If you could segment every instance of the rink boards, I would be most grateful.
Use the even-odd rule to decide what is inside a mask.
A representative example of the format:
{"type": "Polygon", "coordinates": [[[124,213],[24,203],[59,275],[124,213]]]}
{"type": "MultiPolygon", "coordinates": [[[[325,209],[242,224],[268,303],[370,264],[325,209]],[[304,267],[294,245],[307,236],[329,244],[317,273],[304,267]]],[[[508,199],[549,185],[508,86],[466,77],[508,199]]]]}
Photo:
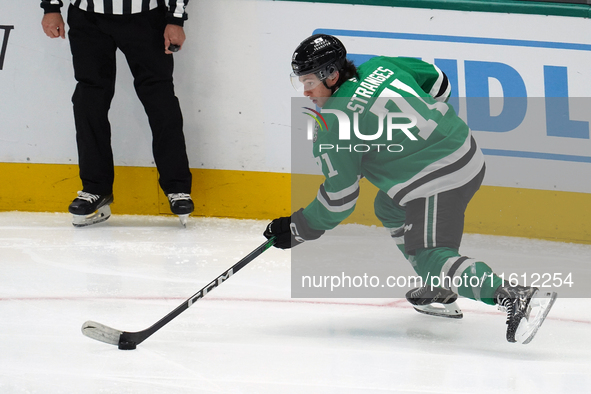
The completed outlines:
{"type": "MultiPolygon", "coordinates": [[[[591,243],[588,224],[591,220],[591,211],[583,208],[591,205],[591,195],[585,193],[563,192],[490,186],[483,186],[469,205],[466,217],[466,232],[536,238],[572,242],[591,243]]],[[[193,169],[193,195],[196,205],[194,215],[257,219],[268,219],[289,215],[292,211],[304,206],[315,197],[318,187],[323,181],[323,176],[242,171],[193,169]],[[299,186],[292,190],[291,185],[294,181],[299,186]]],[[[0,201],[0,211],[20,210],[42,212],[66,212],[74,191],[81,188],[76,165],[0,163],[0,184],[5,185],[0,201]]],[[[113,214],[140,214],[145,215],[170,214],[167,199],[159,188],[157,172],[154,168],[130,167],[116,167],[115,198],[112,208],[113,214]]],[[[361,191],[356,210],[345,222],[369,225],[381,225],[373,213],[373,202],[377,189],[363,178],[361,182],[361,191]]]]}

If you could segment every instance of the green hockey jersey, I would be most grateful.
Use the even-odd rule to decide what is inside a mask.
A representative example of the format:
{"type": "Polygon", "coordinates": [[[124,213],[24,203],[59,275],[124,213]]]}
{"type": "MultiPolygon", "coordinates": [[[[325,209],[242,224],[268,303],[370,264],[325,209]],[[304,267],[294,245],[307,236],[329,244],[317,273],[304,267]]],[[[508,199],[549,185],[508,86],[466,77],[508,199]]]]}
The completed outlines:
{"type": "Polygon", "coordinates": [[[310,227],[319,230],[332,229],[353,212],[359,193],[359,180],[364,177],[401,206],[414,199],[423,198],[464,185],[480,172],[484,164],[483,156],[476,144],[467,125],[446,102],[450,92],[446,76],[434,65],[412,58],[375,57],[357,67],[359,77],[345,82],[326,102],[321,111],[327,127],[316,128],[314,135],[313,153],[326,178],[313,201],[304,209],[303,213],[310,227]]]}

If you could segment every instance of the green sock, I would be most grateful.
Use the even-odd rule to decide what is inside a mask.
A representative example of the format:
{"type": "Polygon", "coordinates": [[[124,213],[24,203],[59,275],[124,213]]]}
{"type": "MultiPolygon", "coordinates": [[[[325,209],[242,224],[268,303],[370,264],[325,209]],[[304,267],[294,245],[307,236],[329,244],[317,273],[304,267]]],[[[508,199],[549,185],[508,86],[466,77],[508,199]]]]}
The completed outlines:
{"type": "Polygon", "coordinates": [[[481,301],[490,305],[495,305],[494,294],[497,288],[502,284],[502,280],[494,274],[492,270],[486,263],[461,256],[457,250],[453,248],[434,248],[430,249],[421,249],[416,252],[417,271],[426,282],[427,285],[443,285],[447,288],[451,287],[453,291],[457,291],[459,295],[468,298],[481,301]],[[455,272],[452,279],[448,276],[448,272],[444,272],[445,276],[443,284],[441,280],[444,267],[450,268],[450,262],[459,261],[469,265],[460,272],[455,272]]]}
{"type": "Polygon", "coordinates": [[[462,279],[462,286],[457,288],[459,295],[476,300],[479,300],[490,305],[495,305],[494,294],[497,288],[502,284],[502,280],[496,275],[488,265],[483,262],[477,261],[474,264],[464,270],[461,275],[462,279]]]}

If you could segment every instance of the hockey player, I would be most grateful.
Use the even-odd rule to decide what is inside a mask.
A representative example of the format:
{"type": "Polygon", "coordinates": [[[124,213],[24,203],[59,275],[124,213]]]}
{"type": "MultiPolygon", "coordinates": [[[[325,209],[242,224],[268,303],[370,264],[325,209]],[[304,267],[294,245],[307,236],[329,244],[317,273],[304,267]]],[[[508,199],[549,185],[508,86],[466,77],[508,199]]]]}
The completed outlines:
{"type": "Polygon", "coordinates": [[[460,254],[459,249],[463,230],[465,208],[482,183],[485,171],[484,158],[468,127],[446,102],[451,91],[446,75],[434,65],[412,58],[375,57],[357,67],[346,57],[346,49],[336,37],[322,34],[309,37],[298,46],[292,57],[292,84],[326,113],[327,130],[315,130],[313,152],[325,176],[316,198],[305,208],[293,213],[290,217],[277,218],[268,225],[264,233],[267,238],[276,237],[276,247],[285,249],[320,237],[325,231],[335,227],[353,212],[359,192],[359,179],[364,177],[379,189],[375,202],[375,213],[417,273],[423,278],[424,287],[409,291],[406,296],[417,311],[446,317],[462,317],[455,301],[458,295],[498,306],[507,312],[507,341],[527,343],[533,338],[553,304],[557,293],[541,293],[538,288],[510,284],[501,280],[486,263],[460,254]],[[347,132],[347,141],[340,140],[338,112],[350,119],[355,133],[347,132]],[[375,131],[379,124],[390,122],[389,128],[378,137],[375,131]],[[428,278],[442,277],[441,286],[429,286],[428,278]],[[348,149],[329,149],[346,141],[348,149]],[[368,143],[368,135],[374,135],[375,139],[368,143]]]}

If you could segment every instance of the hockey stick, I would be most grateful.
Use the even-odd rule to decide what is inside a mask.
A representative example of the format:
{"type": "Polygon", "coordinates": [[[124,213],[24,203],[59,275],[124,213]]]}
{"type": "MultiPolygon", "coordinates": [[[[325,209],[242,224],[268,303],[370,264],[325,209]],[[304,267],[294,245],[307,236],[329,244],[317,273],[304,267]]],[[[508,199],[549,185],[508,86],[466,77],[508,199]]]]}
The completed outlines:
{"type": "Polygon", "coordinates": [[[103,342],[114,345],[118,345],[118,349],[127,350],[135,349],[137,345],[141,343],[161,328],[194,304],[197,301],[202,298],[265,251],[275,244],[276,238],[272,237],[245,257],[212,281],[160,320],[150,327],[144,330],[136,332],[129,332],[117,330],[93,321],[88,321],[83,324],[82,329],[82,333],[88,337],[103,342]]]}

